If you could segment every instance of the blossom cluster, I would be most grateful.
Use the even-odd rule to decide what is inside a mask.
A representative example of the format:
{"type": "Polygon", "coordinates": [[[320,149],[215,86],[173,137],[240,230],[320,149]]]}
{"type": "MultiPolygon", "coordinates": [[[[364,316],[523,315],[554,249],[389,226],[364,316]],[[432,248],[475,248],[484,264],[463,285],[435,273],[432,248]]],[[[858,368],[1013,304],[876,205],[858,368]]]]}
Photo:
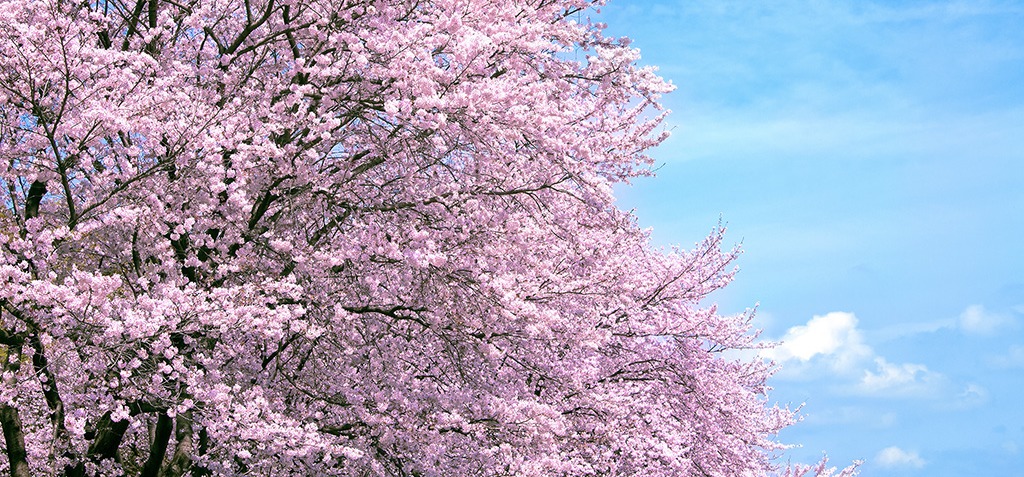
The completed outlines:
{"type": "Polygon", "coordinates": [[[632,215],[614,208],[611,184],[649,173],[647,150],[664,140],[659,96],[672,90],[624,39],[608,38],[581,14],[603,2],[590,0],[137,0],[0,0],[0,358],[2,362],[0,471],[13,475],[196,475],[759,475],[776,470],[774,434],[794,421],[793,411],[767,404],[767,363],[726,359],[721,351],[753,346],[749,315],[722,316],[704,298],[730,281],[735,250],[723,249],[720,228],[690,251],[656,251],[632,215]]]}

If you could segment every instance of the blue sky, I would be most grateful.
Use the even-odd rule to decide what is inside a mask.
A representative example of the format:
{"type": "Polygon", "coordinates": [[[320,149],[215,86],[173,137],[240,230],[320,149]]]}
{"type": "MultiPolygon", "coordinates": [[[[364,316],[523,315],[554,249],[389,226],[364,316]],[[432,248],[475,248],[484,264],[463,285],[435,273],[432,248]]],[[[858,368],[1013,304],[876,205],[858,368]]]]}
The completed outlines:
{"type": "Polygon", "coordinates": [[[804,445],[787,454],[795,461],[813,462],[826,449],[836,465],[863,458],[863,476],[1024,476],[1024,249],[1024,2],[797,0],[760,1],[613,0],[601,12],[611,35],[632,37],[646,64],[654,65],[679,88],[665,99],[674,136],[652,153],[662,165],[657,176],[618,190],[622,208],[634,208],[643,225],[653,227],[655,243],[688,245],[698,241],[722,218],[745,250],[735,282],[715,297],[725,311],[739,312],[758,303],[758,323],[767,338],[786,340],[772,356],[783,368],[772,380],[774,400],[805,404],[805,421],[781,435],[783,441],[804,445]]]}

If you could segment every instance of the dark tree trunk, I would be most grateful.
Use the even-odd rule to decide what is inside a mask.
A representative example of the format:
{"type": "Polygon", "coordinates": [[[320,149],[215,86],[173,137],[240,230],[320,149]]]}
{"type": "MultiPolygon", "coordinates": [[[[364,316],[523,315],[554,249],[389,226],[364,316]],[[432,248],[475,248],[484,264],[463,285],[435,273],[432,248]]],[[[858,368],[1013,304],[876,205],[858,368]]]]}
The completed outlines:
{"type": "Polygon", "coordinates": [[[30,477],[27,455],[24,439],[24,433],[18,410],[10,406],[4,405],[0,407],[0,424],[2,424],[7,457],[10,465],[10,473],[11,477],[30,477]]]}

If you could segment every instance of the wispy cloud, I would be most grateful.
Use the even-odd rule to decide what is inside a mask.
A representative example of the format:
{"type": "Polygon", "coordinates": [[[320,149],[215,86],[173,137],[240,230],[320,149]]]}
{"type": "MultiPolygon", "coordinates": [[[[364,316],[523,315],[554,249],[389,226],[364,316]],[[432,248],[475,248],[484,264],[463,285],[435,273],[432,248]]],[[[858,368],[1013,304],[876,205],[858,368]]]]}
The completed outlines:
{"type": "Polygon", "coordinates": [[[945,379],[941,374],[930,370],[923,364],[906,363],[894,364],[881,357],[876,357],[874,361],[877,366],[874,370],[865,370],[857,389],[866,394],[896,396],[935,396],[935,392],[941,387],[945,379]]]}
{"type": "MultiPolygon", "coordinates": [[[[728,157],[757,160],[782,154],[788,157],[815,157],[825,160],[855,160],[863,162],[880,158],[933,156],[951,161],[963,161],[973,157],[993,157],[1008,156],[1020,151],[1019,135],[1022,128],[1013,119],[1024,113],[1024,107],[1011,107],[1001,110],[954,114],[924,110],[916,106],[899,107],[888,105],[863,112],[854,108],[820,108],[826,110],[811,113],[774,106],[767,106],[733,111],[717,105],[699,106],[695,105],[670,118],[670,125],[675,128],[674,134],[665,144],[662,156],[676,160],[685,160],[728,157]],[[841,109],[833,113],[828,109],[841,109]]],[[[808,91],[790,101],[803,103],[816,101],[817,92],[808,91]]],[[[872,99],[880,103],[898,103],[898,100],[872,99]]],[[[860,95],[869,95],[866,88],[860,95]]],[[[885,96],[882,92],[870,95],[885,96]]]]}
{"type": "Polygon", "coordinates": [[[890,5],[868,4],[861,14],[856,17],[859,21],[888,23],[917,22],[928,20],[943,20],[947,21],[967,19],[973,17],[997,15],[1010,15],[1024,13],[1024,9],[1018,5],[1011,5],[971,0],[973,1],[951,1],[940,3],[932,3],[923,5],[895,7],[890,5]]]}
{"type": "Polygon", "coordinates": [[[619,11],[626,17],[646,17],[677,34],[644,40],[644,56],[653,63],[666,66],[661,72],[683,87],[667,99],[680,133],[665,146],[678,147],[679,153],[662,153],[663,157],[683,158],[720,157],[763,157],[772,153],[830,158],[922,155],[931,158],[955,152],[966,157],[1020,147],[1020,96],[993,102],[991,92],[1018,82],[1024,50],[1016,37],[986,34],[986,21],[1019,22],[1024,6],[986,1],[892,2],[714,1],[648,1],[619,11]]]}
{"type": "MultiPolygon", "coordinates": [[[[965,334],[985,336],[994,334],[999,331],[1017,328],[1019,323],[1016,317],[1011,313],[995,312],[987,309],[982,305],[977,304],[966,307],[956,318],[947,318],[924,322],[908,323],[900,323],[888,326],[878,331],[874,336],[887,340],[897,339],[920,334],[933,333],[944,330],[955,330],[965,334]]],[[[1021,349],[1020,361],[1024,364],[1024,349],[1021,349]]]]}
{"type": "Polygon", "coordinates": [[[917,452],[904,450],[896,446],[892,446],[881,450],[875,457],[875,462],[882,467],[887,468],[915,468],[919,469],[925,466],[926,462],[917,452]]]}
{"type": "Polygon", "coordinates": [[[1012,345],[1006,353],[990,358],[990,362],[997,367],[1006,368],[1024,368],[1024,346],[1020,345],[1012,345]]]}
{"type": "Polygon", "coordinates": [[[972,305],[962,312],[957,323],[960,329],[967,333],[976,334],[991,334],[1000,329],[1016,326],[1016,322],[1011,315],[990,312],[980,305],[972,305]]]}
{"type": "Polygon", "coordinates": [[[898,413],[890,411],[880,413],[875,409],[870,409],[860,405],[849,405],[828,408],[810,409],[803,415],[802,425],[832,428],[854,425],[864,426],[871,429],[881,430],[894,428],[900,424],[900,417],[898,413]]]}
{"type": "Polygon", "coordinates": [[[955,404],[957,408],[965,409],[979,407],[989,402],[989,391],[984,387],[974,383],[970,383],[965,386],[962,392],[957,395],[957,400],[955,404]]]}

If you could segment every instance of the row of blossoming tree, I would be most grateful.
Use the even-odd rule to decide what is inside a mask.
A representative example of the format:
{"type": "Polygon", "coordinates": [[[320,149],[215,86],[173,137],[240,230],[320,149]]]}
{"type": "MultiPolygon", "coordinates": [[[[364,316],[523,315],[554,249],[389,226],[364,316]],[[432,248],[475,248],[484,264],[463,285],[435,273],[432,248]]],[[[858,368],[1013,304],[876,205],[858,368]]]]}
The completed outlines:
{"type": "MultiPolygon", "coordinates": [[[[723,358],[722,351],[752,346],[748,315],[722,316],[701,300],[730,279],[734,251],[721,249],[721,229],[690,251],[654,251],[632,215],[614,209],[611,185],[648,172],[646,151],[663,140],[658,96],[672,89],[650,69],[636,66],[637,52],[578,15],[600,3],[589,0],[0,0],[0,363],[1,471],[12,476],[453,475],[760,475],[777,471],[775,433],[794,421],[792,410],[770,406],[764,393],[769,364],[723,358]]],[[[832,474],[823,465],[780,472],[832,474]]]]}

